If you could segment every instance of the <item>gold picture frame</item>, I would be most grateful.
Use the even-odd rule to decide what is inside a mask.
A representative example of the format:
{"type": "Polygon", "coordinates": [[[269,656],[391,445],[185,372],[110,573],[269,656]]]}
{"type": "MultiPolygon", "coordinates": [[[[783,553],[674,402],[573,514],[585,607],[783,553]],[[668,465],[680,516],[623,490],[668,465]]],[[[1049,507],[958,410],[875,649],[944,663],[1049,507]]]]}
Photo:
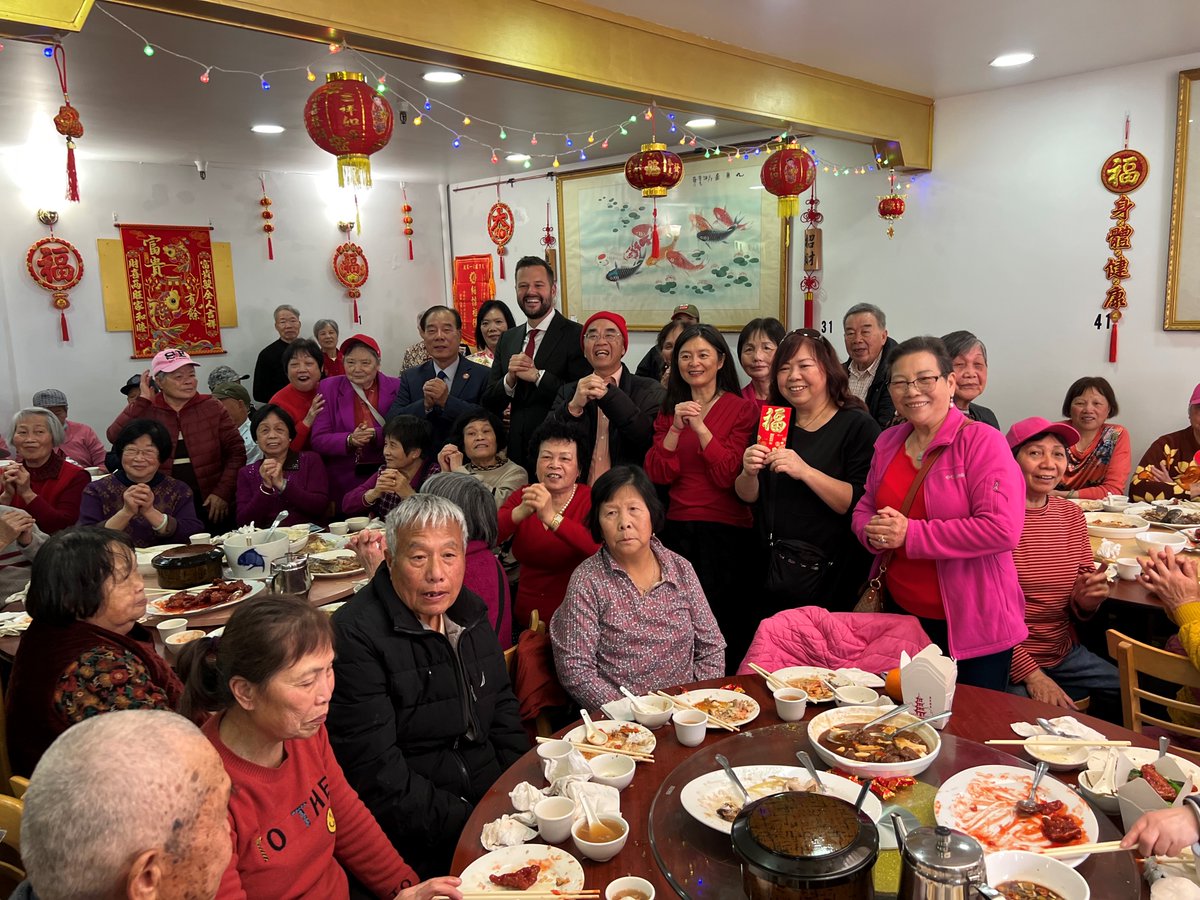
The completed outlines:
{"type": "Polygon", "coordinates": [[[1200,68],[1180,71],[1179,79],[1175,157],[1170,226],[1168,263],[1163,328],[1169,331],[1200,331],[1200,189],[1188,190],[1188,169],[1200,172],[1200,120],[1200,115],[1194,115],[1191,106],[1193,85],[1200,80],[1200,68]]]}
{"type": "Polygon", "coordinates": [[[764,157],[749,153],[749,159],[684,155],[684,174],[678,185],[657,202],[661,257],[651,260],[652,204],[625,181],[623,165],[605,166],[557,176],[560,249],[559,291],[563,312],[581,322],[602,309],[623,315],[630,331],[657,332],[678,305],[693,303],[700,308],[703,321],[726,331],[737,331],[753,318],[774,317],[787,323],[791,248],[784,239],[784,221],[777,216],[777,199],[761,188],[759,173],[764,157]]]}

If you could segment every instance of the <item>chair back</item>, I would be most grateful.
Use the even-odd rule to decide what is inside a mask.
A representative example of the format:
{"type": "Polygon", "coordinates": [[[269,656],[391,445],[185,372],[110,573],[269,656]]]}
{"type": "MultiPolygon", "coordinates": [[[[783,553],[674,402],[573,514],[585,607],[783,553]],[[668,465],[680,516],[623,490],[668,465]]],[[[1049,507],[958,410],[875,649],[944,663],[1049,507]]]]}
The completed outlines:
{"type": "Polygon", "coordinates": [[[13,776],[7,744],[6,704],[5,700],[6,696],[3,684],[0,682],[0,792],[9,789],[10,781],[13,776]]]}
{"type": "Polygon", "coordinates": [[[0,850],[0,894],[7,896],[26,878],[20,859],[20,845],[21,823],[23,812],[23,801],[6,795],[0,795],[0,829],[5,832],[0,850]]]}
{"type": "MultiPolygon", "coordinates": [[[[1200,705],[1151,691],[1143,677],[1156,679],[1185,687],[1200,689],[1200,673],[1186,657],[1148,645],[1110,628],[1107,632],[1108,653],[1117,661],[1120,676],[1124,727],[1141,734],[1148,725],[1200,739],[1200,729],[1160,718],[1143,708],[1143,702],[1157,704],[1170,710],[1178,710],[1200,720],[1200,705]]],[[[1175,746],[1172,752],[1200,764],[1200,753],[1175,746]]]]}
{"type": "Polygon", "coordinates": [[[12,795],[18,799],[22,799],[29,786],[29,779],[21,776],[13,775],[9,780],[12,795]]]}

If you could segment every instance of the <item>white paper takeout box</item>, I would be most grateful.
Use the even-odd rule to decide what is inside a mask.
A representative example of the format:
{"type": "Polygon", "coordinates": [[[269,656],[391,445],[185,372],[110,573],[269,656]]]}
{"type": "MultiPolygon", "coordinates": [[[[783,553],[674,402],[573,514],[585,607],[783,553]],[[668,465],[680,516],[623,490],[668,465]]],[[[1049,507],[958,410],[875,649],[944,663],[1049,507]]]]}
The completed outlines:
{"type": "Polygon", "coordinates": [[[1183,798],[1192,792],[1192,779],[1185,775],[1173,759],[1166,757],[1154,763],[1155,768],[1164,778],[1184,784],[1174,804],[1168,802],[1158,795],[1142,777],[1123,783],[1130,769],[1136,769],[1136,766],[1125,765],[1129,760],[1122,754],[1118,761],[1115,777],[1118,784],[1117,795],[1124,828],[1127,832],[1143,814],[1150,811],[1166,809],[1181,804],[1183,798]]]}
{"type": "MultiPolygon", "coordinates": [[[[936,645],[930,644],[911,659],[905,651],[901,653],[900,664],[902,700],[910,706],[910,713],[920,718],[926,718],[952,709],[957,677],[957,664],[953,659],[943,656],[936,645]]],[[[941,731],[949,720],[945,719],[930,725],[941,731]]]]}

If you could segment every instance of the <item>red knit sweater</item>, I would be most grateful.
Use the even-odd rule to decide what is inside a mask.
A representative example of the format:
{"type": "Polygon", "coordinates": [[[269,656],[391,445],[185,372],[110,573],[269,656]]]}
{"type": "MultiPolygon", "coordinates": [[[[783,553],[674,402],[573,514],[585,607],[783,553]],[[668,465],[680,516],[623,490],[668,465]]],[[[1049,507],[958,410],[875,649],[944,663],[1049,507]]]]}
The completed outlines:
{"type": "Polygon", "coordinates": [[[28,469],[30,476],[30,486],[36,496],[28,507],[18,493],[14,492],[10,505],[19,509],[25,509],[35,520],[42,531],[51,534],[75,524],[79,517],[83,491],[90,483],[90,477],[85,470],[64,459],[60,451],[56,450],[41,467],[28,469]]]}
{"type": "Polygon", "coordinates": [[[514,491],[505,501],[499,512],[499,539],[502,543],[513,537],[512,553],[521,565],[520,579],[515,604],[515,622],[522,626],[528,623],[532,611],[537,608],[541,621],[547,622],[564,599],[569,581],[577,565],[600,549],[585,524],[591,507],[590,489],[585,483],[579,483],[574,496],[563,514],[563,520],[556,531],[550,531],[534,513],[514,526],[512,513],[521,503],[525,488],[514,491]]]}
{"type": "Polygon", "coordinates": [[[342,900],[350,895],[344,865],[377,897],[389,898],[420,880],[390,844],[372,815],[347,782],[332,752],[324,725],[311,739],[285,741],[285,761],[277,768],[266,768],[246,761],[227,748],[219,736],[220,714],[206,721],[202,730],[216,748],[232,783],[229,811],[233,845],[233,854],[221,882],[217,900],[256,898],[342,900]]]}
{"type": "Polygon", "coordinates": [[[280,406],[292,417],[296,432],[296,436],[290,444],[290,449],[297,452],[309,449],[310,442],[309,438],[311,427],[303,422],[316,395],[315,386],[313,392],[303,393],[296,390],[292,385],[288,384],[274,395],[270,402],[280,406]]]}

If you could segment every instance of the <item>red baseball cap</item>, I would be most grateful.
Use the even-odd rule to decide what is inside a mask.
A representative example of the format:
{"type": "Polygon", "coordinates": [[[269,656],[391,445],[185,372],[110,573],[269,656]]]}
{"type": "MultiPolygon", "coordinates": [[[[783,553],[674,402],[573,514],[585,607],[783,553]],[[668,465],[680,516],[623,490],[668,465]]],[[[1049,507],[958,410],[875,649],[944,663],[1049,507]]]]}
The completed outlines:
{"type": "Polygon", "coordinates": [[[376,356],[381,358],[381,351],[379,345],[376,340],[369,336],[364,334],[354,334],[344,340],[340,346],[340,350],[344,355],[354,344],[359,343],[364,345],[373,351],[376,356]]]}

